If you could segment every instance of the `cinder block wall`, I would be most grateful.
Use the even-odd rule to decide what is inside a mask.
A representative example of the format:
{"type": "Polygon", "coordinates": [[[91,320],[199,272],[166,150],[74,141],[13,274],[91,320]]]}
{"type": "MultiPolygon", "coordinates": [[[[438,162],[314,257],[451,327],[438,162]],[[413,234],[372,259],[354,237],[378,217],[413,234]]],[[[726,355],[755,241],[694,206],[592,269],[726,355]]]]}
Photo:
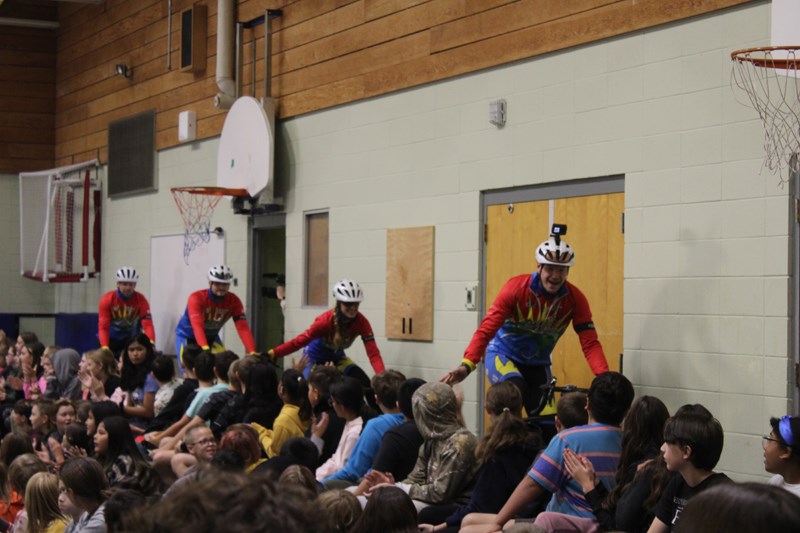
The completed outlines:
{"type": "MultiPolygon", "coordinates": [[[[730,82],[730,50],[767,43],[769,35],[770,4],[759,3],[408,91],[289,120],[281,125],[282,178],[290,184],[287,200],[287,262],[288,280],[287,337],[301,332],[321,310],[301,307],[304,212],[326,208],[330,210],[330,281],[346,276],[360,280],[367,294],[362,309],[373,324],[387,366],[433,381],[456,364],[481,316],[463,308],[463,286],[480,278],[480,191],[624,173],[626,193],[625,280],[625,368],[640,394],[654,394],[665,400],[672,411],[686,402],[701,402],[711,409],[726,428],[726,447],[720,467],[741,479],[763,477],[760,440],[770,417],[788,411],[789,318],[789,193],[769,174],[760,175],[762,135],[755,111],[738,103],[730,82]],[[406,343],[384,340],[385,238],[387,227],[436,225],[434,343],[406,343]],[[507,99],[509,123],[500,130],[488,124],[488,101],[500,97],[507,99]]],[[[465,382],[467,420],[472,427],[477,426],[477,378],[465,382]]],[[[369,368],[362,346],[351,349],[356,361],[369,368]]],[[[531,236],[531,249],[543,236],[531,236]]]]}

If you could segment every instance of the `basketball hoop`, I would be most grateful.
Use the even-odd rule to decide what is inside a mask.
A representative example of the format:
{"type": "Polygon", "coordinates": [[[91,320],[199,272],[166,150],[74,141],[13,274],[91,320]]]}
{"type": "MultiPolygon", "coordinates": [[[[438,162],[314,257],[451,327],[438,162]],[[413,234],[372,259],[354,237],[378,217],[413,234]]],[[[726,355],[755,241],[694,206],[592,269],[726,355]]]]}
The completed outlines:
{"type": "Polygon", "coordinates": [[[199,246],[210,241],[211,216],[223,196],[243,197],[248,195],[247,190],[218,187],[181,187],[170,189],[184,222],[184,259],[187,265],[190,253],[199,246]]]}
{"type": "MultiPolygon", "coordinates": [[[[787,169],[790,175],[800,171],[800,165],[795,154],[800,153],[800,81],[797,74],[800,69],[800,46],[754,48],[738,50],[731,53],[731,59],[733,63],[732,82],[740,89],[746,92],[749,98],[749,103],[758,113],[765,131],[764,138],[765,155],[763,164],[773,173],[787,169]]],[[[790,176],[780,176],[781,186],[787,181],[790,176]]]]}

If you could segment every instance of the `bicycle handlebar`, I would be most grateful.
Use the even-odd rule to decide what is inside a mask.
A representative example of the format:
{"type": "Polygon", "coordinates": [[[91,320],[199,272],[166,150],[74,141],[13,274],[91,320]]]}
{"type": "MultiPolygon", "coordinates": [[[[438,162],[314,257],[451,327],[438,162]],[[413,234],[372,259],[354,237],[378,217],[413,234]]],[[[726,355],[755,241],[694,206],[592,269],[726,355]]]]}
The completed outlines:
{"type": "Polygon", "coordinates": [[[539,415],[544,410],[545,406],[553,400],[556,392],[563,393],[572,393],[576,392],[589,393],[588,389],[583,388],[570,384],[563,386],[556,386],[557,378],[553,377],[549,382],[540,386],[542,393],[539,404],[534,413],[528,413],[529,417],[534,417],[539,415]]]}

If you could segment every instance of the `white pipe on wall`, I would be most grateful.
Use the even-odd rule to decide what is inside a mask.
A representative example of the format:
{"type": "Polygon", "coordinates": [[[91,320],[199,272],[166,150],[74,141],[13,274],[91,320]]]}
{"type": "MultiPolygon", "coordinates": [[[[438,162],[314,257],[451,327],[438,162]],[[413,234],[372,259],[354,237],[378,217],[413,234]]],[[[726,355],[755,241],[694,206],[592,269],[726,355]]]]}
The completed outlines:
{"type": "Polygon", "coordinates": [[[56,29],[60,26],[58,21],[39,20],[7,17],[0,17],[0,26],[9,26],[40,29],[56,29]]]}
{"type": "Polygon", "coordinates": [[[216,82],[221,92],[214,99],[214,107],[223,108],[230,107],[235,99],[235,81],[233,77],[234,19],[234,0],[218,0],[218,6],[217,15],[218,19],[217,40],[216,82]]]}

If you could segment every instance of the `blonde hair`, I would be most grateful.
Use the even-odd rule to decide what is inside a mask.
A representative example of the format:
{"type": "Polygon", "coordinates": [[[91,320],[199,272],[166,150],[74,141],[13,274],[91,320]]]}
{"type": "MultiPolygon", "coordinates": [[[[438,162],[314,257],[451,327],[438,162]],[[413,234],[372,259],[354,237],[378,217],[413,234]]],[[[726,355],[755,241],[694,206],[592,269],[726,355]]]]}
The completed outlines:
{"type": "Polygon", "coordinates": [[[108,376],[114,376],[119,377],[120,375],[118,364],[113,354],[110,350],[103,348],[93,350],[85,353],[85,357],[91,360],[100,366],[108,376]]]}
{"type": "Polygon", "coordinates": [[[362,509],[358,500],[351,492],[344,490],[333,490],[320,494],[317,500],[319,507],[326,511],[328,522],[328,531],[335,533],[345,533],[350,530],[361,515],[362,509]]]}
{"type": "Polygon", "coordinates": [[[59,489],[59,480],[56,475],[45,472],[40,472],[33,475],[30,479],[25,490],[25,507],[28,518],[26,533],[40,533],[46,530],[53,521],[60,520],[66,522],[65,518],[59,509],[58,503],[59,489]]]}

